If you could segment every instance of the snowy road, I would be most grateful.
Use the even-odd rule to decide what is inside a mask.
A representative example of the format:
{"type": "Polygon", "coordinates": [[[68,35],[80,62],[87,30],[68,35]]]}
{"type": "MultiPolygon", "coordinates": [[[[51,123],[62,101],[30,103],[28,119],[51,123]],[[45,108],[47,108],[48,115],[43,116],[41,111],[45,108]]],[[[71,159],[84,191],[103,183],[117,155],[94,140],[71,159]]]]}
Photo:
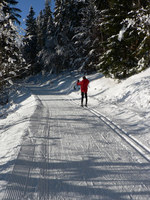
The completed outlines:
{"type": "Polygon", "coordinates": [[[23,143],[12,173],[7,178],[9,182],[6,193],[3,199],[12,200],[24,200],[28,199],[41,200],[125,200],[131,199],[138,200],[146,200],[150,199],[150,162],[146,159],[134,148],[114,131],[106,123],[93,113],[86,109],[80,107],[68,99],[66,95],[59,95],[54,92],[42,89],[38,88],[32,88],[42,102],[41,106],[38,106],[31,120],[28,134],[23,143]]]}

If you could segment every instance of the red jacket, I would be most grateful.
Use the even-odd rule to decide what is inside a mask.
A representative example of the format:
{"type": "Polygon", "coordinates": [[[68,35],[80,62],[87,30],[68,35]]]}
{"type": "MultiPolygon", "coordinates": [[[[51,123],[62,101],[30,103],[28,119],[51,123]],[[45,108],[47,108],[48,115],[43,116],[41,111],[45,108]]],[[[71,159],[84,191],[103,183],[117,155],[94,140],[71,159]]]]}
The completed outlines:
{"type": "Polygon", "coordinates": [[[80,85],[81,87],[81,92],[87,93],[89,81],[88,79],[83,79],[82,81],[78,82],[77,81],[77,85],[80,85]]]}

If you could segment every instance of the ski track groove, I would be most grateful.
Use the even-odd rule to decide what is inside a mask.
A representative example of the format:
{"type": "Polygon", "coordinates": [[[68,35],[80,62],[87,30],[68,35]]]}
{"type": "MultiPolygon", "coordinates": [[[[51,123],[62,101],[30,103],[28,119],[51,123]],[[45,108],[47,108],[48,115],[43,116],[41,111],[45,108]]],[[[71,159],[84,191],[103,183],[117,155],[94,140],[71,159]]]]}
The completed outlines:
{"type": "MultiPolygon", "coordinates": [[[[39,193],[38,198],[37,196],[33,199],[43,200],[47,200],[46,194],[48,194],[48,191],[46,191],[45,182],[44,184],[43,180],[45,180],[45,172],[46,166],[43,166],[44,164],[46,165],[46,160],[49,160],[49,155],[45,155],[50,151],[45,148],[50,146],[45,143],[39,144],[35,144],[39,141],[35,139],[40,135],[36,134],[39,130],[43,130],[43,131],[45,138],[47,138],[49,134],[49,126],[48,128],[46,127],[50,125],[49,124],[43,127],[44,126],[41,122],[38,126],[37,130],[32,130],[32,126],[28,129],[30,137],[26,138],[21,147],[13,168],[12,172],[8,177],[8,184],[6,192],[3,198],[3,200],[28,200],[32,199],[33,195],[30,193],[39,193]],[[38,182],[33,180],[35,179],[30,176],[35,173],[34,172],[36,169],[40,177],[38,182]],[[35,168],[39,167],[40,171],[35,168]],[[37,149],[37,156],[35,155],[36,151],[37,149]],[[27,161],[28,165],[24,162],[27,161]],[[42,166],[39,165],[41,165],[42,162],[42,166]]],[[[37,113],[35,113],[35,119],[39,119],[39,117],[43,117],[37,113]],[[39,116],[36,115],[38,114],[39,116]]],[[[49,116],[49,113],[46,115],[49,116]]],[[[46,140],[43,141],[46,142],[46,140]]],[[[48,185],[47,183],[46,186],[48,185]]]]}
{"type": "Polygon", "coordinates": [[[112,121],[108,119],[108,118],[101,114],[97,111],[93,109],[87,109],[91,112],[97,116],[108,126],[118,135],[128,143],[138,152],[139,152],[139,154],[149,162],[150,162],[150,149],[149,149],[145,146],[138,140],[133,136],[129,135],[122,129],[112,121]]]}
{"type": "MultiPolygon", "coordinates": [[[[115,123],[112,121],[107,117],[102,114],[98,111],[94,109],[86,107],[83,107],[83,109],[85,109],[89,111],[99,118],[101,120],[109,127],[118,135],[134,148],[146,161],[150,162],[150,149],[143,144],[137,139],[134,136],[130,135],[115,123]]],[[[75,100],[70,99],[71,102],[72,100],[75,104],[80,105],[78,104],[74,101],[75,100]]]]}
{"type": "MultiPolygon", "coordinates": [[[[8,185],[6,194],[3,200],[89,200],[146,200],[150,193],[149,191],[150,185],[147,179],[144,181],[146,170],[148,174],[150,172],[149,165],[146,164],[150,162],[148,155],[150,152],[145,148],[142,149],[142,145],[137,141],[133,139],[123,130],[117,125],[94,109],[86,108],[77,109],[77,107],[74,108],[72,114],[70,110],[74,104],[78,105],[75,101],[65,96],[51,95],[50,97],[48,96],[41,97],[44,104],[44,108],[39,107],[37,111],[31,119],[33,128],[30,126],[30,137],[25,140],[22,145],[12,172],[8,178],[8,185]],[[117,142],[123,139],[124,140],[124,149],[128,149],[125,145],[126,143],[136,151],[129,154],[129,160],[123,159],[121,157],[122,152],[118,152],[118,150],[122,144],[118,144],[117,142]],[[136,163],[132,158],[135,152],[141,155],[137,156],[139,157],[143,156],[145,168],[142,168],[144,173],[143,177],[136,178],[142,166],[136,163]],[[112,136],[116,141],[110,141],[111,131],[119,136],[118,139],[112,136]],[[107,148],[113,144],[113,152],[107,148]],[[87,124],[90,120],[94,120],[91,123],[87,124]],[[129,173],[133,173],[131,179],[129,173]],[[55,101],[59,101],[57,106],[55,101]],[[68,115],[73,117],[68,119],[68,115]],[[136,180],[133,184],[134,176],[136,180]],[[84,127],[88,125],[88,129],[84,127]],[[143,194],[145,190],[147,193],[143,194]],[[130,163],[130,158],[132,162],[130,163]]],[[[124,156],[128,154],[127,152],[124,156]]]]}

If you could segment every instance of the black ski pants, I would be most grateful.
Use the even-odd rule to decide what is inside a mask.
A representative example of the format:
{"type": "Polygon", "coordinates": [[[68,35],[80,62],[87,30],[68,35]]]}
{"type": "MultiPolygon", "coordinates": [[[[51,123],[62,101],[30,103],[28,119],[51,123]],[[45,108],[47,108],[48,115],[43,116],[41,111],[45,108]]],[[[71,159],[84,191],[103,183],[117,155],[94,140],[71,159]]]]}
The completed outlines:
{"type": "Polygon", "coordinates": [[[85,92],[81,92],[81,105],[83,105],[83,100],[85,96],[86,101],[85,105],[87,105],[88,98],[87,97],[87,93],[85,92]]]}

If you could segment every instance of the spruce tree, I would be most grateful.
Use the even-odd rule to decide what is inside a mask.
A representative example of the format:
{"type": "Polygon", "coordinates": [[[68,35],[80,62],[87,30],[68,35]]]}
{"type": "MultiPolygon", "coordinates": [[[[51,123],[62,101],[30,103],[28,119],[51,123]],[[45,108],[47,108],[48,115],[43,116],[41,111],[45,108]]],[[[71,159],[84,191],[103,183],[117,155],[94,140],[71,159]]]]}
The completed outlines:
{"type": "Polygon", "coordinates": [[[46,0],[45,2],[45,6],[44,10],[40,12],[40,14],[37,19],[37,31],[38,49],[38,56],[37,61],[39,65],[40,65],[42,70],[51,71],[53,67],[54,60],[53,59],[54,55],[55,41],[55,31],[52,14],[49,0],[46,0]]]}
{"type": "Polygon", "coordinates": [[[54,14],[55,18],[57,42],[56,51],[56,57],[60,58],[55,60],[60,60],[62,61],[57,63],[57,68],[61,68],[60,69],[73,67],[74,68],[80,68],[85,69],[88,65],[89,60],[88,62],[87,56],[91,49],[90,47],[91,45],[91,36],[90,36],[92,16],[94,11],[93,12],[90,8],[90,1],[84,1],[66,0],[62,1],[58,0],[56,2],[56,6],[54,14]]]}
{"type": "Polygon", "coordinates": [[[17,31],[17,26],[16,28],[15,23],[19,23],[21,22],[16,18],[21,16],[17,13],[22,11],[14,7],[13,6],[17,4],[17,1],[11,0],[13,1],[2,1],[0,4],[1,12],[0,17],[1,15],[0,22],[0,64],[1,76],[6,77],[10,77],[15,75],[18,74],[19,70],[19,68],[21,68],[23,61],[20,50],[20,47],[18,42],[19,38],[17,31]]]}
{"type": "Polygon", "coordinates": [[[145,0],[144,1],[138,0],[132,0],[129,5],[127,1],[124,0],[120,2],[119,0],[108,0],[108,7],[103,8],[99,1],[96,1],[97,5],[100,10],[100,24],[99,29],[101,37],[102,35],[100,46],[102,46],[102,51],[97,67],[104,75],[120,79],[128,77],[142,70],[148,66],[148,59],[149,51],[148,49],[149,39],[148,33],[150,28],[146,25],[147,21],[144,22],[144,17],[141,15],[146,16],[146,14],[141,14],[145,12],[148,16],[149,10],[147,6],[149,3],[145,0]],[[145,30],[147,30],[147,35],[146,37],[145,30]],[[140,28],[144,26],[146,28],[140,28]],[[144,58],[147,57],[147,59],[144,58]]]}
{"type": "Polygon", "coordinates": [[[26,19],[26,33],[24,37],[24,47],[23,51],[24,55],[25,58],[27,63],[31,65],[31,72],[32,74],[36,72],[38,72],[39,69],[36,68],[37,49],[37,26],[36,22],[35,13],[32,7],[31,7],[28,15],[26,19]]]}
{"type": "Polygon", "coordinates": [[[16,23],[20,24],[20,20],[19,22],[18,18],[22,18],[21,17],[19,13],[21,12],[21,10],[13,6],[16,6],[18,3],[18,1],[14,0],[6,0],[8,1],[3,0],[2,2],[5,2],[3,8],[3,12],[8,14],[9,12],[9,16],[7,16],[7,19],[11,19],[14,23],[16,23]]]}
{"type": "Polygon", "coordinates": [[[75,28],[76,31],[73,33],[75,34],[73,38],[76,51],[77,52],[78,52],[77,58],[75,61],[76,67],[80,67],[81,70],[86,71],[93,71],[95,68],[95,66],[97,58],[97,52],[96,46],[94,43],[94,42],[97,38],[96,33],[95,20],[96,12],[93,1],[92,0],[88,0],[84,2],[78,2],[77,5],[76,10],[77,8],[77,14],[79,21],[77,24],[78,24],[75,28]],[[76,61],[77,59],[77,63],[76,61]]]}
{"type": "MultiPolygon", "coordinates": [[[[130,13],[131,7],[126,0],[124,0],[121,2],[117,0],[114,1],[109,1],[109,8],[102,11],[101,12],[102,19],[100,20],[102,21],[100,29],[101,29],[103,36],[105,33],[105,37],[103,43],[103,47],[104,51],[99,61],[98,69],[107,76],[113,77],[116,78],[123,78],[127,77],[131,74],[135,71],[131,69],[137,64],[137,61],[135,57],[132,53],[130,47],[130,42],[127,40],[122,40],[121,32],[123,32],[125,28],[122,24],[122,21],[127,18],[129,11],[130,13]],[[118,36],[119,32],[121,34],[118,36]]],[[[136,34],[135,37],[136,39],[136,34]]]]}
{"type": "Polygon", "coordinates": [[[43,38],[46,39],[47,30],[48,26],[52,26],[53,21],[52,18],[52,14],[50,6],[50,1],[49,0],[45,0],[45,7],[43,11],[43,20],[44,18],[43,25],[43,38]]]}
{"type": "Polygon", "coordinates": [[[44,46],[44,41],[43,32],[43,28],[44,20],[43,11],[41,10],[38,17],[37,18],[36,22],[37,28],[37,51],[39,52],[44,46]]]}
{"type": "Polygon", "coordinates": [[[18,19],[21,16],[17,13],[21,11],[13,6],[17,4],[17,2],[15,1],[6,1],[4,0],[0,2],[0,104],[4,104],[8,102],[9,84],[13,84],[12,80],[22,76],[22,72],[24,69],[25,64],[20,49],[20,38],[16,24],[20,23],[18,19]]]}
{"type": "Polygon", "coordinates": [[[147,6],[145,1],[142,1],[141,3],[135,4],[133,10],[129,13],[128,18],[123,21],[123,25],[128,28],[126,28],[126,32],[124,35],[124,41],[126,41],[130,42],[130,47],[132,55],[136,58],[137,62],[135,68],[134,66],[134,70],[136,73],[141,71],[149,67],[150,61],[150,24],[149,20],[150,16],[150,2],[147,2],[147,6]]]}
{"type": "Polygon", "coordinates": [[[54,61],[55,59],[56,71],[58,72],[65,68],[69,68],[71,66],[69,66],[70,61],[72,58],[72,45],[71,41],[72,35],[72,31],[70,31],[72,28],[72,20],[71,20],[73,13],[74,15],[73,8],[73,1],[65,0],[63,1],[57,0],[55,4],[55,10],[54,14],[55,18],[55,35],[56,39],[55,56],[54,61]]]}
{"type": "Polygon", "coordinates": [[[95,4],[99,10],[103,10],[108,8],[109,6],[109,0],[95,0],[95,2],[94,0],[95,4]]]}

